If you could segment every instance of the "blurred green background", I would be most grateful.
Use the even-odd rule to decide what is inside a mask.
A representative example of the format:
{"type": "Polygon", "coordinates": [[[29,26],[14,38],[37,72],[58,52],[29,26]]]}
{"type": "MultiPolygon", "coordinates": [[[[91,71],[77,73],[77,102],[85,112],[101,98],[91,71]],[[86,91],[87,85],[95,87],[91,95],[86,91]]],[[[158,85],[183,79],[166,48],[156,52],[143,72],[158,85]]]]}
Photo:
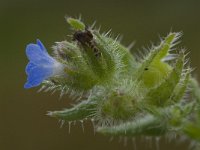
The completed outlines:
{"type": "MultiPolygon", "coordinates": [[[[158,42],[159,36],[165,36],[170,30],[177,31],[183,31],[184,35],[181,43],[178,47],[186,47],[190,52],[191,64],[195,69],[194,74],[200,74],[200,37],[200,1],[196,0],[187,0],[159,1],[149,0],[144,1],[126,0],[0,0],[0,80],[0,150],[65,150],[70,149],[77,150],[79,149],[86,150],[106,150],[135,149],[130,139],[126,147],[118,138],[109,143],[109,138],[98,134],[94,135],[92,125],[89,121],[85,123],[85,130],[83,134],[80,122],[70,128],[72,133],[68,134],[68,128],[67,124],[60,129],[58,121],[45,115],[48,110],[55,110],[69,106],[70,101],[65,96],[59,101],[59,93],[52,95],[49,93],[37,93],[38,88],[26,90],[22,87],[26,80],[24,69],[28,61],[25,55],[25,48],[27,43],[34,42],[38,37],[45,44],[50,52],[54,42],[64,40],[70,32],[69,28],[64,19],[64,15],[77,16],[80,14],[86,23],[91,24],[96,20],[98,25],[101,25],[102,31],[112,29],[113,33],[123,35],[123,44],[128,45],[131,41],[136,41],[136,46],[132,49],[138,50],[143,46],[149,46],[151,41],[158,42]]],[[[188,142],[179,144],[175,141],[169,142],[163,139],[160,141],[160,150],[188,149],[188,142]]],[[[155,149],[155,143],[153,143],[151,148],[143,141],[137,141],[137,149],[155,149]]]]}

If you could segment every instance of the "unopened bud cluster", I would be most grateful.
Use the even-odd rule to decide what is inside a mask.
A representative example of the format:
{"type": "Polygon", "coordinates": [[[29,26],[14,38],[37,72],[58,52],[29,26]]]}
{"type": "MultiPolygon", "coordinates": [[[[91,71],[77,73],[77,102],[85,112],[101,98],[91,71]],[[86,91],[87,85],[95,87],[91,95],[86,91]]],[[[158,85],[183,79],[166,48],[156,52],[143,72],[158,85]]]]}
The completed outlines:
{"type": "Polygon", "coordinates": [[[136,57],[132,55],[129,49],[122,45],[116,37],[114,40],[109,32],[101,34],[98,30],[93,27],[87,26],[78,19],[70,18],[66,19],[72,29],[72,36],[67,40],[55,43],[53,47],[53,56],[49,55],[42,43],[38,39],[37,44],[29,44],[25,50],[30,61],[26,67],[26,71],[28,78],[24,88],[29,88],[41,85],[41,90],[52,91],[60,91],[61,95],[68,94],[79,102],[71,108],[67,108],[61,111],[52,111],[47,114],[49,115],[68,122],[81,121],[87,119],[93,120],[97,132],[114,136],[127,136],[131,137],[143,135],[146,136],[159,136],[174,132],[192,138],[197,141],[200,140],[193,134],[198,134],[190,130],[195,128],[200,133],[200,125],[195,124],[200,121],[200,116],[199,104],[200,100],[198,83],[191,75],[191,69],[186,58],[187,54],[184,49],[175,48],[182,33],[170,32],[165,38],[161,39],[160,44],[155,46],[153,44],[150,50],[146,50],[136,57]]]}

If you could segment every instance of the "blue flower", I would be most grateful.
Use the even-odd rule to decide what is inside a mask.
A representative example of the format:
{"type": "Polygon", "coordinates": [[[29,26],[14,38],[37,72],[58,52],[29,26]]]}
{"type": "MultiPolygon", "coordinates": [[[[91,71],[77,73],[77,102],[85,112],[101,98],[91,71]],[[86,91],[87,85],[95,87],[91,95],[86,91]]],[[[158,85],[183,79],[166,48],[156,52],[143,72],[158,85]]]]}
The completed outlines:
{"type": "Polygon", "coordinates": [[[35,87],[39,85],[46,79],[55,75],[58,75],[63,72],[63,65],[50,56],[47,51],[43,44],[42,44],[40,40],[37,40],[37,44],[28,44],[26,48],[26,54],[29,60],[29,62],[27,65],[25,70],[27,75],[28,75],[27,81],[24,86],[24,88],[28,88],[35,87]]]}

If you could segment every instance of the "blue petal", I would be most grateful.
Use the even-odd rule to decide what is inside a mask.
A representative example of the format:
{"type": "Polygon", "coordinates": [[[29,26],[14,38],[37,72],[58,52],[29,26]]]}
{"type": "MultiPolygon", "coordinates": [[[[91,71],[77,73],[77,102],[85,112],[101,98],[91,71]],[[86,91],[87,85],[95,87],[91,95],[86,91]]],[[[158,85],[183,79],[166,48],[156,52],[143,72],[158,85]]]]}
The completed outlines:
{"type": "Polygon", "coordinates": [[[47,51],[43,44],[42,43],[38,38],[37,40],[37,44],[41,49],[42,50],[47,53],[47,51]]]}
{"type": "Polygon", "coordinates": [[[24,88],[28,88],[35,87],[41,84],[43,80],[44,80],[50,77],[53,73],[53,69],[49,67],[50,68],[39,66],[34,67],[36,68],[32,68],[32,69],[29,73],[27,81],[24,86],[24,88]]]}
{"type": "Polygon", "coordinates": [[[39,39],[38,41],[37,39],[37,44],[31,44],[27,45],[26,50],[26,54],[28,58],[30,61],[27,65],[25,70],[27,75],[28,75],[27,81],[24,86],[24,88],[29,88],[34,87],[40,85],[43,81],[43,80],[47,79],[53,75],[55,67],[56,62],[57,64],[56,60],[47,53],[46,49],[39,39]]]}
{"type": "Polygon", "coordinates": [[[36,65],[30,62],[29,62],[26,67],[25,71],[27,75],[29,74],[32,69],[36,67],[36,65]]]}
{"type": "Polygon", "coordinates": [[[51,63],[55,62],[55,60],[40,48],[41,47],[35,44],[29,44],[28,46],[27,44],[26,50],[26,54],[30,61],[35,64],[53,64],[51,63]]]}

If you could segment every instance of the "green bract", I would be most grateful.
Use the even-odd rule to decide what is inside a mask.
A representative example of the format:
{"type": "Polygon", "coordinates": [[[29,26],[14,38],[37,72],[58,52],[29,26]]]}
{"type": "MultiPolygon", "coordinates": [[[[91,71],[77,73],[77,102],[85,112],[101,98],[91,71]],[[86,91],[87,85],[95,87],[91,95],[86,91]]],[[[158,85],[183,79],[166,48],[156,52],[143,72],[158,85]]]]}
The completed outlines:
{"type": "Polygon", "coordinates": [[[143,135],[146,136],[160,136],[172,133],[189,137],[195,141],[199,141],[200,137],[200,111],[199,107],[200,99],[200,92],[198,84],[195,79],[191,76],[191,69],[187,62],[185,50],[175,47],[182,34],[180,33],[170,32],[166,37],[161,40],[159,45],[154,46],[143,55],[139,55],[136,59],[125,46],[121,45],[117,38],[113,39],[109,33],[102,34],[97,30],[85,25],[84,23],[77,19],[67,17],[67,21],[73,30],[71,39],[65,41],[57,42],[54,46],[54,57],[65,66],[64,71],[66,76],[54,76],[43,82],[42,88],[51,91],[61,91],[61,95],[66,93],[70,94],[72,98],[77,99],[76,103],[73,107],[58,111],[49,112],[48,115],[68,122],[77,121],[81,121],[85,119],[89,119],[93,120],[96,131],[103,134],[114,136],[126,136],[131,137],[143,135]]]}

